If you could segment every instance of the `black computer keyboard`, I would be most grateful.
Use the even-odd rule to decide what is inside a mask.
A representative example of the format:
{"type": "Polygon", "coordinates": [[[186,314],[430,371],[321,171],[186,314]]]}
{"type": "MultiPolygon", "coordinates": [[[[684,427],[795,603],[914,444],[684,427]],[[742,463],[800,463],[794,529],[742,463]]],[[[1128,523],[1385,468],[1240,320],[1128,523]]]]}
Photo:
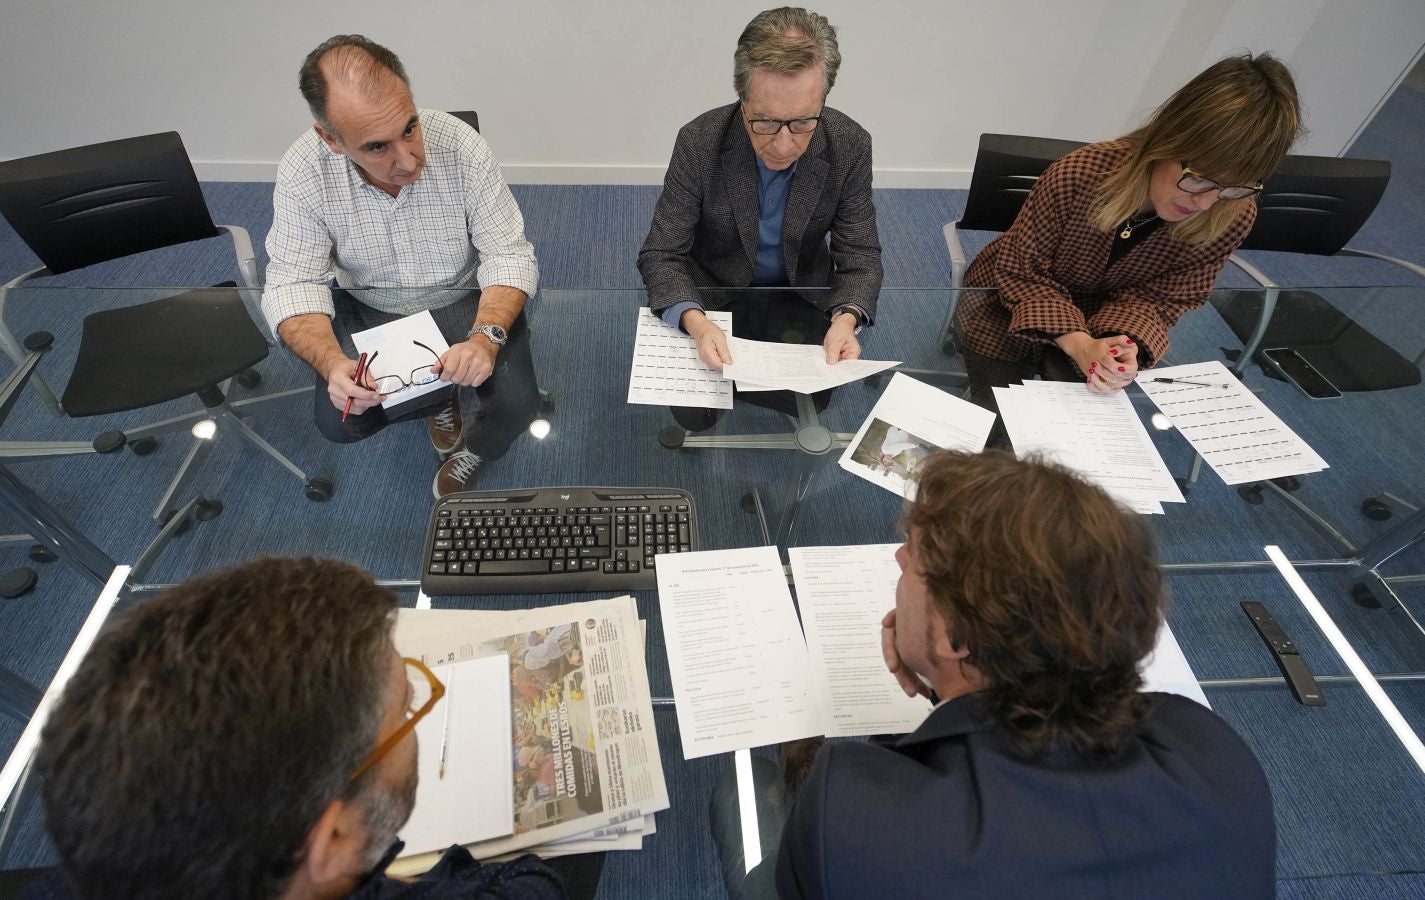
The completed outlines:
{"type": "Polygon", "coordinates": [[[657,555],[698,550],[698,534],[694,504],[688,492],[669,488],[549,487],[533,489],[454,492],[437,501],[427,533],[421,588],[428,595],[519,593],[599,592],[655,589],[657,555]]]}

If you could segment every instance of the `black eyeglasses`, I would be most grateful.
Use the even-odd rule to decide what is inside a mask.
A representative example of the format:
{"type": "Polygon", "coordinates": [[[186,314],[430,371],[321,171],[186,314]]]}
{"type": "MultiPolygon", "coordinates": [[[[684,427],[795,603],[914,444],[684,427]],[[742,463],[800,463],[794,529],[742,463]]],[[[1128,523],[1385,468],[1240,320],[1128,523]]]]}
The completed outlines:
{"type": "MultiPolygon", "coordinates": [[[[439,375],[431,370],[429,366],[418,367],[410,372],[409,380],[393,375],[370,376],[371,370],[379,350],[370,357],[367,370],[373,389],[384,396],[390,395],[409,388],[429,384],[439,379],[439,375]]],[[[434,357],[436,364],[440,362],[439,355],[424,343],[412,340],[413,344],[425,350],[434,357]]]]}
{"type": "Polygon", "coordinates": [[[766,118],[747,118],[746,120],[752,132],[757,135],[766,136],[776,135],[785,127],[793,134],[808,134],[815,131],[821,119],[820,115],[789,120],[782,120],[766,118]]]}
{"type": "Polygon", "coordinates": [[[1183,163],[1181,176],[1177,183],[1178,188],[1193,195],[1217,191],[1220,199],[1227,200],[1235,200],[1244,199],[1260,192],[1264,188],[1264,184],[1224,186],[1195,172],[1187,165],[1183,163]]]}

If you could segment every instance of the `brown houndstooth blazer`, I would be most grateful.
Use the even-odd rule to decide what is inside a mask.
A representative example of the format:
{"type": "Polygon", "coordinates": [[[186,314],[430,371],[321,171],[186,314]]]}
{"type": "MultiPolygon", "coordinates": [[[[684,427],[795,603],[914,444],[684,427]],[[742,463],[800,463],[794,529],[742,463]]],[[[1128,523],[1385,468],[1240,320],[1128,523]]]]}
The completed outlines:
{"type": "MultiPolygon", "coordinates": [[[[748,287],[753,279],[760,215],[756,158],[740,114],[739,103],[706,112],[683,127],[678,134],[661,194],[637,262],[655,313],[684,300],[701,300],[707,308],[720,308],[733,300],[726,293],[702,295],[698,288],[748,287]]],[[[883,275],[871,188],[871,137],[846,115],[827,107],[792,178],[783,222],[782,245],[790,286],[831,287],[830,291],[805,294],[810,303],[828,312],[840,305],[853,302],[873,317],[883,275]]]]}
{"type": "Polygon", "coordinates": [[[1173,240],[1161,226],[1109,267],[1108,258],[1116,233],[1101,233],[1089,222],[1089,212],[1098,184],[1128,153],[1127,144],[1117,141],[1087,145],[1053,163],[1034,186],[1012,226],[978,253],[964,277],[965,287],[997,287],[997,293],[966,292],[956,312],[956,325],[965,348],[983,356],[1035,365],[1056,336],[1080,330],[1097,337],[1125,334],[1137,341],[1140,367],[1155,365],[1169,349],[1168,331],[1184,313],[1203,304],[1228,258],[1246,237],[1256,219],[1256,200],[1238,201],[1242,211],[1223,235],[1208,243],[1196,246],[1173,240]]]}

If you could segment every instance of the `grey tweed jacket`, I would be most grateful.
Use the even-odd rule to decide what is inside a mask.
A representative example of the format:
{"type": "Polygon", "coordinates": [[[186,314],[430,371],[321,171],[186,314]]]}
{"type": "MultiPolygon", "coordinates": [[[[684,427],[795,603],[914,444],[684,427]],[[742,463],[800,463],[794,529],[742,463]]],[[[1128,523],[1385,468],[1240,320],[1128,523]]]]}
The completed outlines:
{"type": "MultiPolygon", "coordinates": [[[[706,112],[680,129],[648,235],[637,259],[654,313],[683,300],[698,300],[712,310],[733,302],[726,292],[704,293],[698,289],[748,287],[753,279],[760,215],[756,158],[737,103],[706,112]]],[[[871,138],[863,128],[839,111],[825,107],[820,123],[792,178],[783,222],[782,243],[789,284],[794,287],[830,287],[830,291],[807,292],[805,299],[827,312],[845,303],[855,303],[873,317],[883,275],[872,195],[871,138]]]]}

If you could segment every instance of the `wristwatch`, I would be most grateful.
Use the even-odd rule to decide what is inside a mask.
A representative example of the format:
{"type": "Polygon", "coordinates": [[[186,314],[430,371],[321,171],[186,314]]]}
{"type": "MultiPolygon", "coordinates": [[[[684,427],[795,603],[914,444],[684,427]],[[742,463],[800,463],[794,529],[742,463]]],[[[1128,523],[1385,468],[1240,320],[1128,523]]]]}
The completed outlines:
{"type": "Polygon", "coordinates": [[[856,321],[855,328],[853,334],[859,335],[864,327],[864,318],[859,308],[848,304],[837,307],[830,315],[833,320],[842,313],[846,313],[851,314],[856,321]]]}
{"type": "Polygon", "coordinates": [[[467,340],[477,334],[483,335],[496,345],[501,346],[505,345],[508,339],[508,332],[502,327],[495,324],[482,324],[471,328],[466,336],[467,340]]]}

